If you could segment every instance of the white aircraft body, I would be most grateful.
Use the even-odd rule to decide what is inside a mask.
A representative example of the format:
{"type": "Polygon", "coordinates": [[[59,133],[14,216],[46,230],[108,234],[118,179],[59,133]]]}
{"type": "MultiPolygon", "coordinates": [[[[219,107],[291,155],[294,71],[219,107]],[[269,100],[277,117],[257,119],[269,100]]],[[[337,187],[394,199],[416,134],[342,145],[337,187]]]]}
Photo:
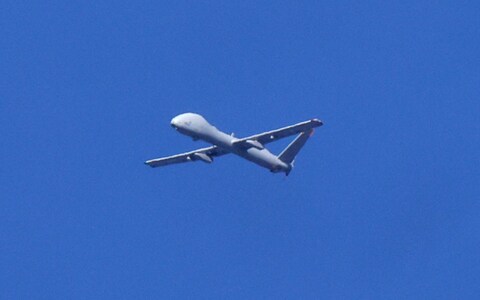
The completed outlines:
{"type": "Polygon", "coordinates": [[[220,131],[215,127],[207,122],[201,115],[193,113],[185,113],[174,117],[171,121],[171,126],[181,133],[191,137],[194,140],[203,140],[213,145],[209,147],[199,149],[184,153],[166,157],[149,160],[144,163],[152,167],[158,167],[178,163],[193,161],[202,161],[208,163],[213,162],[213,158],[226,154],[231,153],[235,154],[268,169],[273,173],[284,172],[287,176],[292,169],[295,157],[313,133],[315,127],[323,125],[322,121],[317,119],[313,119],[278,129],[254,135],[244,138],[238,138],[220,131]],[[299,134],[277,157],[268,150],[263,145],[288,136],[294,135],[299,134]]]}

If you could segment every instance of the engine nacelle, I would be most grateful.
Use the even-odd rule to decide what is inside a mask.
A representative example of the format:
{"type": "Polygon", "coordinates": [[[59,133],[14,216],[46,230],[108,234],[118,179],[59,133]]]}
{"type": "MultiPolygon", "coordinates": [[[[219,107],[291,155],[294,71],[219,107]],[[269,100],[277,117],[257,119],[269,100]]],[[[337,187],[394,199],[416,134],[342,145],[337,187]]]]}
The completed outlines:
{"type": "Polygon", "coordinates": [[[261,150],[264,149],[264,146],[259,142],[255,140],[246,140],[245,143],[253,147],[261,150]]]}

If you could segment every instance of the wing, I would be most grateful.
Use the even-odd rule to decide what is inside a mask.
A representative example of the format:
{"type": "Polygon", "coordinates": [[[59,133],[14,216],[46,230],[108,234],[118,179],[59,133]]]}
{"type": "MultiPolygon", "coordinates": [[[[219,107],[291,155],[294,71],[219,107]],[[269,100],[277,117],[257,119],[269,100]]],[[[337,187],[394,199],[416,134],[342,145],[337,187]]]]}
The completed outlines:
{"type": "Polygon", "coordinates": [[[213,157],[217,157],[228,153],[228,152],[216,146],[212,146],[203,148],[184,153],[161,158],[152,159],[144,162],[151,167],[157,167],[164,166],[172,164],[200,160],[209,163],[213,162],[213,157]]]}
{"type": "Polygon", "coordinates": [[[233,142],[233,144],[241,145],[247,147],[254,147],[261,148],[265,144],[278,140],[285,137],[297,134],[301,132],[305,132],[315,127],[323,126],[323,121],[316,119],[312,119],[307,121],[306,121],[285,127],[279,129],[266,132],[239,139],[233,142]]]}

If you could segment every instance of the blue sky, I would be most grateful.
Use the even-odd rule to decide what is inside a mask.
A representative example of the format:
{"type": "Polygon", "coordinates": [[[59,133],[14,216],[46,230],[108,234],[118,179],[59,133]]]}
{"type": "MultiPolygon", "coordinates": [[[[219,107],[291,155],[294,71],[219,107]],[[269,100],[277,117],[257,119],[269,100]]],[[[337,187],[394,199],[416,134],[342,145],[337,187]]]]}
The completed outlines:
{"type": "MultiPolygon", "coordinates": [[[[480,101],[480,5],[474,1],[367,1],[277,2],[263,1],[99,1],[92,3],[65,1],[5,1],[0,12],[0,132],[3,141],[0,147],[0,299],[155,299],[164,298],[415,299],[477,299],[480,295],[480,164],[480,101]],[[200,113],[220,129],[244,136],[316,117],[325,121],[302,151],[289,177],[269,172],[234,156],[219,157],[212,165],[193,163],[151,170],[143,164],[144,160],[206,146],[176,133],[168,124],[173,116],[188,111],[200,113]]],[[[270,148],[278,154],[285,145],[286,140],[270,148]]]]}

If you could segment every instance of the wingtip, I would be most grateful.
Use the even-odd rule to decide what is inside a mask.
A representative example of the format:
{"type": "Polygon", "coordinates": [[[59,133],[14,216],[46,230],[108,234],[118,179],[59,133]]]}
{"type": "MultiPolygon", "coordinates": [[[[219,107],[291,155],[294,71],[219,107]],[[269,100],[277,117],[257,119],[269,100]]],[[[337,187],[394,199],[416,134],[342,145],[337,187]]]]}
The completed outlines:
{"type": "Polygon", "coordinates": [[[311,121],[315,123],[319,126],[322,126],[324,124],[322,120],[315,118],[311,119],[311,121]]]}

